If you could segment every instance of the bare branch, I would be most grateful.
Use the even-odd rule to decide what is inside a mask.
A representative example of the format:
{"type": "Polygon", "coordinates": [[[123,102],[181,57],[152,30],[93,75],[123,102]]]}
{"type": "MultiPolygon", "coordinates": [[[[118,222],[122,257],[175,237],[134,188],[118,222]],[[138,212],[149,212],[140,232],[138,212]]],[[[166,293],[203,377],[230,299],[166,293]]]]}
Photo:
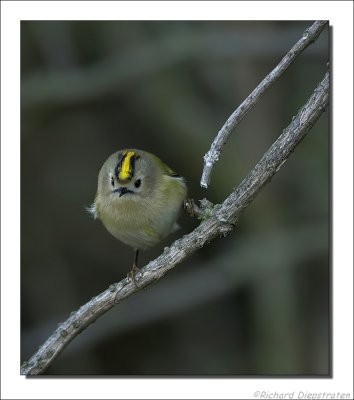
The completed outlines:
{"type": "Polygon", "coordinates": [[[281,167],[300,141],[307,133],[328,105],[329,95],[329,75],[327,71],[324,78],[307,102],[300,110],[296,116],[255,167],[242,182],[221,205],[214,206],[210,217],[202,222],[195,230],[176,241],[157,258],[146,265],[136,277],[137,281],[137,286],[125,279],[118,283],[113,284],[105,291],[92,299],[69,317],[38,350],[21,368],[21,374],[28,375],[35,375],[43,373],[70,342],[89,325],[95,321],[103,314],[132,294],[148,285],[157,281],[169,271],[206,244],[218,236],[225,236],[231,232],[235,226],[241,213],[250,203],[259,191],[281,167]]]}
{"type": "Polygon", "coordinates": [[[296,58],[299,55],[312,43],[316,40],[324,28],[328,21],[316,21],[312,26],[305,30],[302,37],[290,50],[279,63],[261,82],[252,92],[231,115],[220,130],[217,136],[213,142],[210,149],[204,156],[204,166],[200,183],[202,187],[207,188],[210,182],[211,174],[214,164],[218,161],[222,148],[235,128],[259,100],[269,87],[276,82],[296,58]]]}

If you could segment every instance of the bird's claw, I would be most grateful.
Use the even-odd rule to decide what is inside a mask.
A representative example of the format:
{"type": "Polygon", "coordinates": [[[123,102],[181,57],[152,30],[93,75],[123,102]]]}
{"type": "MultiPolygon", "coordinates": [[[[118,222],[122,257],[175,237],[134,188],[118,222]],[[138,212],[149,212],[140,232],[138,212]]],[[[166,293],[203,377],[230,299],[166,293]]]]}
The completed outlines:
{"type": "Polygon", "coordinates": [[[133,282],[136,287],[137,285],[136,275],[140,272],[140,269],[135,265],[137,264],[133,264],[132,270],[129,272],[128,272],[127,276],[128,282],[133,282]]]}

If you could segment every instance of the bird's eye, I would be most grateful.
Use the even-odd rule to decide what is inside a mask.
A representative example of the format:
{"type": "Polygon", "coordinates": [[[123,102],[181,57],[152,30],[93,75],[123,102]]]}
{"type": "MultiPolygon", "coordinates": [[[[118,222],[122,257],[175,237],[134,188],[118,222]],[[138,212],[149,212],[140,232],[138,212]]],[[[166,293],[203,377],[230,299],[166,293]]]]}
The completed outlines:
{"type": "Polygon", "coordinates": [[[111,185],[114,186],[114,179],[112,175],[111,180],[111,185]]]}
{"type": "Polygon", "coordinates": [[[141,179],[137,179],[134,184],[136,188],[139,188],[141,185],[141,179]]]}

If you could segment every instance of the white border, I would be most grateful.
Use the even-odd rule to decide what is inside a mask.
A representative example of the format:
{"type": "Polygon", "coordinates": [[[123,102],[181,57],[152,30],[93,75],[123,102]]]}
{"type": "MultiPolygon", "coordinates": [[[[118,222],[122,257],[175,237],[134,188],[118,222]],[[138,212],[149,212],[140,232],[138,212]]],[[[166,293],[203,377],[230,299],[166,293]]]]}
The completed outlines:
{"type": "Polygon", "coordinates": [[[95,399],[132,398],[252,398],[254,391],[278,392],[339,393],[353,393],[353,266],[352,249],[353,243],[352,216],[353,106],[352,96],[353,80],[353,3],[348,1],[280,2],[204,2],[200,1],[164,2],[117,2],[113,1],[87,2],[7,1],[1,3],[1,85],[2,115],[1,126],[1,201],[2,273],[1,288],[2,310],[1,364],[2,378],[2,398],[10,399],[79,398],[95,399]],[[21,19],[100,19],[104,20],[117,19],[145,20],[149,19],[190,20],[198,19],[297,20],[328,19],[333,27],[333,144],[334,148],[333,189],[334,222],[333,226],[334,330],[334,379],[135,379],[32,379],[26,379],[19,375],[20,351],[19,289],[20,238],[19,234],[20,130],[20,109],[19,105],[20,79],[20,34],[19,25],[21,19]]]}

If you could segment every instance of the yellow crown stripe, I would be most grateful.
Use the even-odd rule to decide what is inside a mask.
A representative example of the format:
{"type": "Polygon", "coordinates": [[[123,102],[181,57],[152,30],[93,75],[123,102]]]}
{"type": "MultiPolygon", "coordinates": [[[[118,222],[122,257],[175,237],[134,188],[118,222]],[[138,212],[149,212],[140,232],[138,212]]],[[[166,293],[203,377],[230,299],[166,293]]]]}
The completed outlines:
{"type": "Polygon", "coordinates": [[[131,166],[131,159],[135,154],[135,152],[131,152],[133,151],[129,152],[125,152],[124,157],[122,164],[121,170],[118,177],[121,180],[125,180],[129,178],[130,178],[131,166]]]}

